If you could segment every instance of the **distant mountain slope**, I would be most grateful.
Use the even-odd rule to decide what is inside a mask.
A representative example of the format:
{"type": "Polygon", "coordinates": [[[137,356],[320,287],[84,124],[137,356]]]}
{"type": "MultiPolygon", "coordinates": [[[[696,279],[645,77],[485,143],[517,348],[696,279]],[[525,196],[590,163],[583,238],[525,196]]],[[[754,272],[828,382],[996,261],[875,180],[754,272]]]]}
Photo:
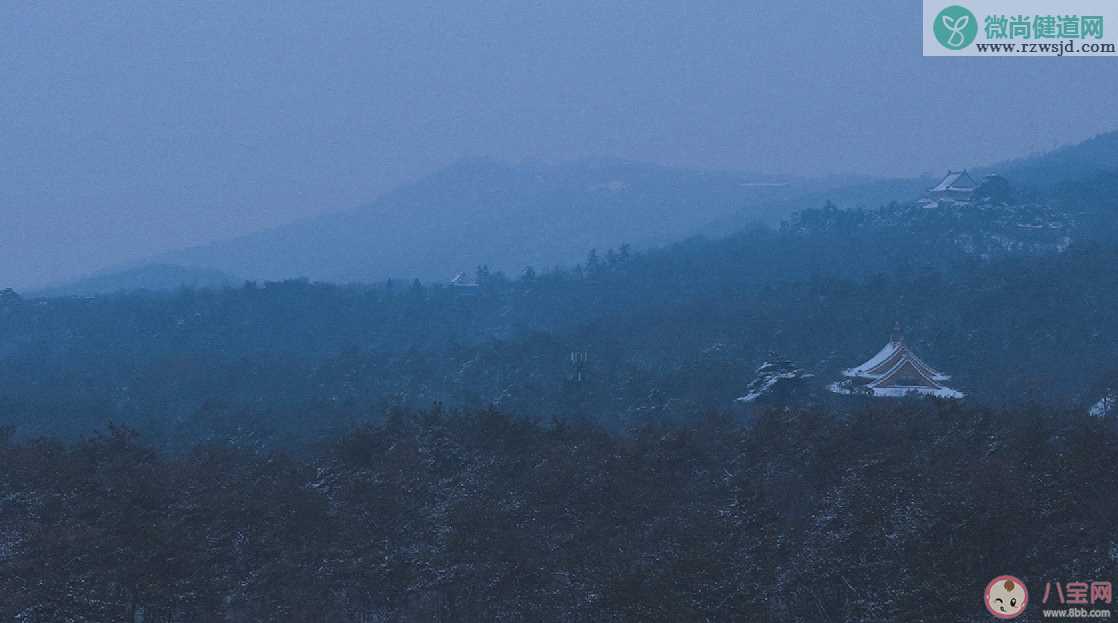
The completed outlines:
{"type": "MultiPolygon", "coordinates": [[[[605,249],[628,243],[640,249],[700,234],[717,237],[739,231],[759,221],[773,224],[798,211],[820,207],[829,201],[843,208],[873,208],[918,197],[937,180],[932,178],[803,180],[783,177],[695,171],[617,161],[512,165],[477,159],[463,161],[386,195],[363,208],[331,214],[239,238],[167,254],[157,260],[161,263],[204,267],[256,279],[308,278],[334,282],[379,281],[389,277],[441,281],[483,264],[515,275],[528,265],[538,269],[580,262],[591,248],[605,249]]],[[[980,174],[995,171],[1005,175],[1016,188],[1050,188],[1063,181],[1090,178],[1102,171],[1118,169],[1118,131],[1044,154],[971,169],[980,174]]],[[[962,161],[953,167],[973,166],[962,161]]]]}
{"type": "Polygon", "coordinates": [[[389,194],[365,207],[312,219],[233,240],[172,253],[160,259],[165,262],[209,267],[256,279],[299,277],[342,282],[416,277],[427,280],[444,280],[482,264],[516,274],[528,266],[543,268],[582,261],[589,250],[615,247],[627,242],[639,248],[684,238],[713,220],[741,211],[751,219],[775,222],[787,214],[765,207],[838,180],[812,183],[780,177],[690,171],[640,164],[613,162],[511,166],[484,160],[466,160],[389,194]]]}
{"type": "MultiPolygon", "coordinates": [[[[806,192],[790,198],[773,200],[768,206],[770,212],[787,216],[801,211],[819,208],[830,202],[841,208],[849,209],[860,208],[873,209],[894,201],[903,201],[918,196],[936,181],[930,178],[867,180],[848,185],[806,192]]],[[[756,221],[750,210],[742,210],[716,220],[705,226],[700,233],[713,236],[717,236],[742,230],[756,221]]]]}
{"type": "MultiPolygon", "coordinates": [[[[964,162],[951,164],[951,168],[969,168],[976,176],[997,173],[1007,178],[1014,187],[1049,190],[1062,182],[1091,179],[1102,173],[1118,171],[1118,130],[1096,136],[1080,143],[1063,147],[1046,153],[1000,162],[992,165],[980,166],[964,162]]],[[[938,181],[936,177],[860,180],[852,184],[831,186],[772,201],[767,206],[771,214],[788,214],[818,208],[829,202],[846,209],[862,208],[873,209],[895,202],[906,202],[917,198],[938,181]]],[[[704,234],[717,235],[742,229],[755,219],[751,211],[742,210],[710,222],[701,230],[704,234]]]]}
{"type": "Polygon", "coordinates": [[[116,292],[145,290],[150,291],[164,291],[177,289],[181,287],[202,288],[216,288],[240,283],[237,279],[226,273],[214,269],[198,268],[167,264],[148,264],[142,266],[92,275],[66,284],[27,293],[31,297],[92,296],[116,292]]]}
{"type": "Polygon", "coordinates": [[[1016,184],[1043,187],[1050,187],[1065,181],[1089,178],[1099,174],[1118,170],[1118,131],[1112,131],[1094,137],[1080,143],[1060,148],[1046,153],[1003,162],[993,166],[979,168],[982,172],[995,171],[1007,177],[1016,184]]]}

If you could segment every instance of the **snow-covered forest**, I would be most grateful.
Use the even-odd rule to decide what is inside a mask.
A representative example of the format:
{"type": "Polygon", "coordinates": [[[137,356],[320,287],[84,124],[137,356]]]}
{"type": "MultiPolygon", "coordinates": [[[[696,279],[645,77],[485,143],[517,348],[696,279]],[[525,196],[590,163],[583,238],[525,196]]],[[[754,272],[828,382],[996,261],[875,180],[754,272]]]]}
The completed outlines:
{"type": "Polygon", "coordinates": [[[952,403],[887,402],[840,417],[817,409],[766,412],[746,425],[713,414],[679,426],[648,426],[623,438],[586,423],[535,424],[496,412],[400,412],[301,454],[262,454],[217,443],[201,444],[185,454],[166,454],[119,428],[72,444],[48,441],[6,443],[1,448],[0,618],[19,621],[121,621],[142,612],[144,621],[835,621],[971,620],[982,580],[1009,568],[1028,576],[1064,573],[1103,577],[1115,566],[1116,485],[1118,438],[1109,420],[1042,409],[994,411],[952,403]]]}
{"type": "Polygon", "coordinates": [[[1118,3],[1031,2],[1027,17],[982,12],[1010,0],[894,2],[412,2],[183,2],[116,0],[112,2],[0,2],[0,623],[918,623],[1074,620],[1079,610],[1050,617],[1039,606],[1083,606],[1085,618],[1110,619],[1118,559],[1118,63],[1101,59],[1118,49],[1118,3]],[[1019,45],[1060,54],[1015,53],[1022,27],[1046,42],[1019,45]],[[972,59],[998,33],[997,61],[972,59]]]}

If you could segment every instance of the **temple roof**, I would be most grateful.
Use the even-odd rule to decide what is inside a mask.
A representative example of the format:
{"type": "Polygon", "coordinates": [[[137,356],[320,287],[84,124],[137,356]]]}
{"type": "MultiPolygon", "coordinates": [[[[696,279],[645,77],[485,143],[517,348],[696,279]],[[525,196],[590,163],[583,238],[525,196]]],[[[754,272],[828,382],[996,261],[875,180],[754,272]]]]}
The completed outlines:
{"type": "Polygon", "coordinates": [[[843,374],[851,379],[833,384],[829,388],[832,392],[845,394],[863,392],[880,397],[899,397],[913,394],[937,396],[943,398],[962,398],[965,394],[940,383],[951,378],[928,365],[907,347],[898,333],[877,353],[861,365],[844,370],[843,374]],[[861,379],[862,385],[855,379],[861,379]]]}
{"type": "Polygon", "coordinates": [[[978,184],[965,169],[960,171],[949,171],[943,179],[935,186],[928,191],[933,192],[945,192],[949,190],[962,191],[974,191],[978,186],[978,184]]]}
{"type": "Polygon", "coordinates": [[[449,283],[450,285],[456,287],[478,287],[478,283],[469,281],[464,272],[459,272],[449,283]]]}
{"type": "Polygon", "coordinates": [[[876,354],[868,360],[860,365],[843,371],[844,376],[872,379],[878,379],[885,375],[901,361],[910,361],[926,376],[935,381],[942,381],[950,379],[950,376],[938,371],[926,363],[910,350],[901,338],[895,337],[876,354]]]}
{"type": "Polygon", "coordinates": [[[946,398],[963,398],[963,393],[944,386],[934,380],[910,359],[902,359],[880,377],[865,386],[876,396],[902,396],[911,394],[930,395],[946,398]]]}

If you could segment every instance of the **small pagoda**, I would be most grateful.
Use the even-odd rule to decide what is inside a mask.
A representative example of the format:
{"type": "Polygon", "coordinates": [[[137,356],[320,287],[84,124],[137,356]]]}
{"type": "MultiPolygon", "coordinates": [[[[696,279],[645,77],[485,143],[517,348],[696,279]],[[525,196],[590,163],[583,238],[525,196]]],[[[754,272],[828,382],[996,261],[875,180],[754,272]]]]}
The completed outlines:
{"type": "Polygon", "coordinates": [[[899,331],[895,330],[890,340],[877,354],[858,366],[844,370],[843,374],[846,378],[829,386],[830,391],[840,394],[863,394],[878,397],[897,397],[920,395],[954,399],[962,398],[965,394],[942,384],[951,378],[927,364],[908,347],[899,331]]]}

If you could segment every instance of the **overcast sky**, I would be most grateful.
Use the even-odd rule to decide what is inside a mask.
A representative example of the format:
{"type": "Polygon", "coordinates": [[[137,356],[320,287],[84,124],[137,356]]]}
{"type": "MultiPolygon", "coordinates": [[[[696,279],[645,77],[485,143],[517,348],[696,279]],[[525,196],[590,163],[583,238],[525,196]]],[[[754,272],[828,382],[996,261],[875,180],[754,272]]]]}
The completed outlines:
{"type": "Polygon", "coordinates": [[[920,57],[920,3],[894,0],[847,2],[638,2],[491,0],[475,2],[116,2],[0,3],[0,287],[38,286],[165,250],[231,236],[370,201],[381,192],[465,156],[557,160],[602,156],[694,167],[808,175],[843,173],[911,175],[1043,150],[1118,127],[1118,61],[1111,59],[961,59],[920,57]]]}

